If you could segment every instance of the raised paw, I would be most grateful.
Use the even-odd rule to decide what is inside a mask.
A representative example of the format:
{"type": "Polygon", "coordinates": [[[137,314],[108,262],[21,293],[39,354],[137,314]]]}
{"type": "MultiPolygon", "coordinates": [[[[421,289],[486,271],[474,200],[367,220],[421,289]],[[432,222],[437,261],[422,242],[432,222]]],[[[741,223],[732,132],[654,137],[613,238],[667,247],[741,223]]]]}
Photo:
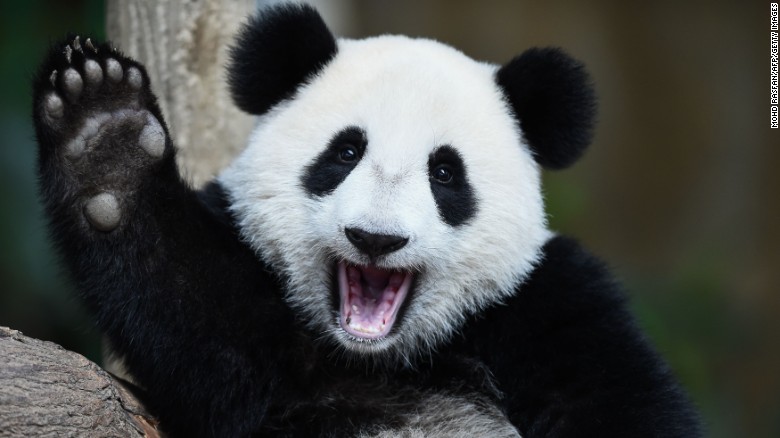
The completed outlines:
{"type": "Polygon", "coordinates": [[[150,90],[148,78],[142,66],[106,44],[96,45],[89,39],[83,41],[77,36],[51,50],[34,83],[34,118],[40,149],[41,177],[44,193],[62,193],[51,198],[70,203],[81,211],[85,220],[93,229],[106,232],[116,229],[122,222],[123,212],[137,200],[140,188],[157,172],[172,170],[173,166],[162,166],[160,162],[173,160],[172,145],[155,99],[150,90]]]}

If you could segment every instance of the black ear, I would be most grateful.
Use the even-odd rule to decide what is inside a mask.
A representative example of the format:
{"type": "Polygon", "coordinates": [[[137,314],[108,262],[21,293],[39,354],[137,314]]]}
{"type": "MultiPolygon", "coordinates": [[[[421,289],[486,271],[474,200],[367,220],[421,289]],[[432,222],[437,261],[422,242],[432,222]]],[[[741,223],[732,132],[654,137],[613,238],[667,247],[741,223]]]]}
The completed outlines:
{"type": "Polygon", "coordinates": [[[496,78],[497,83],[503,90],[519,122],[525,138],[535,155],[537,162],[546,168],[561,169],[573,164],[582,154],[591,141],[596,112],[595,96],[590,79],[582,64],[556,48],[534,48],[526,51],[499,69],[496,78]]]}
{"type": "Polygon", "coordinates": [[[243,26],[231,51],[231,64],[228,71],[228,76],[231,93],[236,104],[243,110],[252,114],[262,114],[279,102],[292,96],[299,86],[322,69],[338,53],[335,39],[315,9],[308,5],[291,3],[272,6],[264,9],[254,16],[243,26]]]}

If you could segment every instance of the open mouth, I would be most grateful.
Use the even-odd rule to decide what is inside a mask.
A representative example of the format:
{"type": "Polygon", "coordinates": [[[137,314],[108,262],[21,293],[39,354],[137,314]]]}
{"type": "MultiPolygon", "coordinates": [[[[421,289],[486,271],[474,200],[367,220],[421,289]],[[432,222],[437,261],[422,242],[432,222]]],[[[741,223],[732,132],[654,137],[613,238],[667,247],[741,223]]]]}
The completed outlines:
{"type": "Polygon", "coordinates": [[[377,339],[386,336],[392,328],[398,315],[400,308],[407,296],[412,283],[413,274],[409,272],[382,269],[374,266],[358,266],[339,261],[338,268],[338,278],[340,302],[340,323],[342,328],[351,335],[362,339],[377,339]]]}

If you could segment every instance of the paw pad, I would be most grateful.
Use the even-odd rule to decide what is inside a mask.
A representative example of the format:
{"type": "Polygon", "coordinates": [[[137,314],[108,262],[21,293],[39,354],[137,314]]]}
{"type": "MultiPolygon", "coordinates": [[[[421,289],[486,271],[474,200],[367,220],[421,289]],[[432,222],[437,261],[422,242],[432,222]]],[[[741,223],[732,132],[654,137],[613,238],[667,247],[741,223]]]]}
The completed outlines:
{"type": "Polygon", "coordinates": [[[87,82],[90,86],[97,87],[102,83],[103,77],[103,72],[99,64],[94,60],[90,59],[85,62],[84,67],[85,74],[87,82]]]}
{"type": "Polygon", "coordinates": [[[93,117],[86,119],[83,124],[76,137],[68,143],[65,149],[65,154],[71,158],[75,158],[81,155],[84,151],[88,142],[99,133],[101,127],[105,122],[111,118],[111,115],[106,113],[100,113],[93,117]]]}
{"type": "Polygon", "coordinates": [[[165,134],[158,120],[150,114],[147,114],[147,122],[139,136],[139,144],[151,157],[158,158],[162,156],[165,148],[165,134]]]}
{"type": "Polygon", "coordinates": [[[63,74],[64,87],[68,96],[70,100],[74,101],[78,99],[83,89],[83,81],[79,73],[73,68],[68,68],[63,74]]]}
{"type": "Polygon", "coordinates": [[[121,81],[123,77],[123,70],[119,62],[112,58],[108,58],[106,61],[106,73],[109,78],[112,82],[117,83],[121,81]]]}
{"type": "Polygon", "coordinates": [[[62,99],[57,95],[52,93],[45,97],[44,109],[49,118],[58,119],[63,117],[64,111],[64,105],[62,99]]]}
{"type": "Polygon", "coordinates": [[[109,232],[120,227],[127,211],[132,210],[139,196],[143,196],[139,187],[162,171],[171,169],[158,164],[165,158],[168,139],[162,120],[153,114],[159,110],[154,103],[142,66],[104,44],[97,47],[89,38],[82,41],[77,37],[68,41],[63,50],[59,45],[50,53],[50,59],[42,66],[35,87],[36,128],[43,128],[44,135],[39,136],[42,157],[55,160],[54,171],[60,174],[50,179],[49,184],[66,185],[67,190],[55,200],[75,212],[91,230],[109,232]]]}
{"type": "Polygon", "coordinates": [[[88,200],[84,207],[84,212],[88,221],[95,229],[106,232],[113,230],[118,226],[121,216],[121,212],[118,200],[113,194],[107,193],[101,193],[88,200]]]}
{"type": "Polygon", "coordinates": [[[143,78],[139,70],[135,67],[130,67],[127,72],[127,81],[130,86],[135,90],[139,90],[143,84],[143,78]]]}

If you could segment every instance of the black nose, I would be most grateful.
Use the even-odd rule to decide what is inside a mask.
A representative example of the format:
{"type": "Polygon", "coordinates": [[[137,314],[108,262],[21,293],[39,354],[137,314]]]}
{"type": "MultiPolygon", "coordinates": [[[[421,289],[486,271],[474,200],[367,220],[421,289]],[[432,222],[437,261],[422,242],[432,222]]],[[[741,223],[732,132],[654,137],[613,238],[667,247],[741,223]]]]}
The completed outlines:
{"type": "Polygon", "coordinates": [[[348,240],[359,250],[373,259],[378,257],[398,250],[407,244],[409,238],[393,235],[374,234],[355,228],[346,228],[345,233],[348,240]]]}

